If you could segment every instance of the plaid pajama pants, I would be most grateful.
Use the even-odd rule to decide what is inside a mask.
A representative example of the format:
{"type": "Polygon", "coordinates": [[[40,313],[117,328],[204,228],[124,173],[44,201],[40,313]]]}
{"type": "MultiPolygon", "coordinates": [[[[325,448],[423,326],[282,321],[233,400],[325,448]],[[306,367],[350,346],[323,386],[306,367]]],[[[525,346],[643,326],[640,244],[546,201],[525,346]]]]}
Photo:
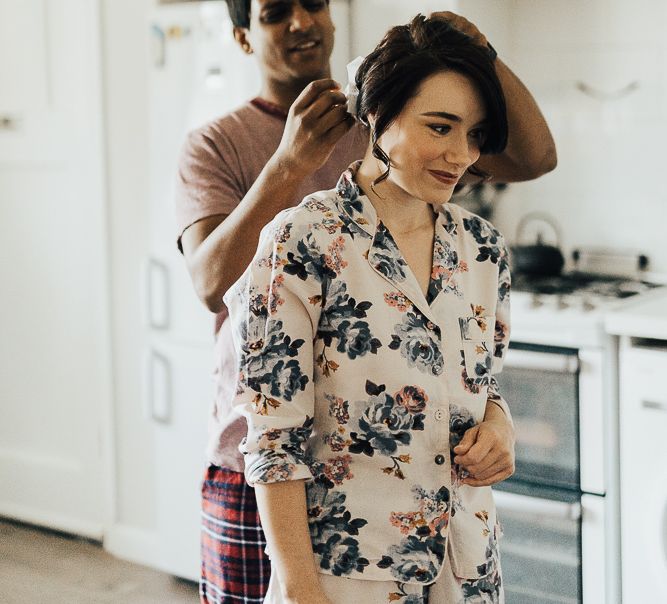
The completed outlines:
{"type": "Polygon", "coordinates": [[[200,595],[202,604],[255,604],[263,602],[270,578],[270,561],[264,552],[266,544],[259,517],[254,491],[245,481],[244,474],[215,466],[208,466],[202,486],[201,565],[200,595]]]}

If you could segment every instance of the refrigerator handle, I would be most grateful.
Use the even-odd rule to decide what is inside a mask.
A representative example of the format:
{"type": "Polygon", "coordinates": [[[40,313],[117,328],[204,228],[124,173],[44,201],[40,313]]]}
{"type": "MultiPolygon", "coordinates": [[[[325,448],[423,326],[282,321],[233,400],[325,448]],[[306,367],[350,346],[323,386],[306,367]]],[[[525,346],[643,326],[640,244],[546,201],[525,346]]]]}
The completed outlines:
{"type": "Polygon", "coordinates": [[[146,388],[147,414],[149,418],[157,422],[165,424],[170,422],[171,418],[172,389],[171,386],[171,366],[167,357],[151,349],[148,356],[146,366],[146,388]]]}
{"type": "Polygon", "coordinates": [[[146,285],[146,315],[149,328],[163,331],[169,329],[170,325],[170,304],[169,269],[167,265],[153,258],[149,257],[145,273],[146,285]]]}

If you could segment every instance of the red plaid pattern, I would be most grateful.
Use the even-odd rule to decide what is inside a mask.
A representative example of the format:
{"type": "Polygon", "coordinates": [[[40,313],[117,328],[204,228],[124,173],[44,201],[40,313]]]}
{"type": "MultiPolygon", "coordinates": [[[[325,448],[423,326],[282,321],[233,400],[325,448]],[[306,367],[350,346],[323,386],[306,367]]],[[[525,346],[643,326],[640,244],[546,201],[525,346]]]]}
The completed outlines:
{"type": "Polygon", "coordinates": [[[208,467],[202,487],[201,573],[200,594],[202,604],[255,604],[263,602],[270,576],[270,561],[264,552],[266,544],[260,523],[254,491],[246,482],[243,474],[215,466],[208,467]]]}

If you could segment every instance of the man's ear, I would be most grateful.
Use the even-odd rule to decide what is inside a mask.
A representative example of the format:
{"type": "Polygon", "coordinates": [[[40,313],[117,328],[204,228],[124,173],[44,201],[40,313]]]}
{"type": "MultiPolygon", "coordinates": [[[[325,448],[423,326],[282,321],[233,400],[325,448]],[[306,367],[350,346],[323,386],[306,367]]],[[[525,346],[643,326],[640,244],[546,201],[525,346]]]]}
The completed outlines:
{"type": "Polygon", "coordinates": [[[249,55],[254,52],[248,38],[248,29],[241,27],[233,27],[233,34],[236,41],[245,53],[249,55]]]}

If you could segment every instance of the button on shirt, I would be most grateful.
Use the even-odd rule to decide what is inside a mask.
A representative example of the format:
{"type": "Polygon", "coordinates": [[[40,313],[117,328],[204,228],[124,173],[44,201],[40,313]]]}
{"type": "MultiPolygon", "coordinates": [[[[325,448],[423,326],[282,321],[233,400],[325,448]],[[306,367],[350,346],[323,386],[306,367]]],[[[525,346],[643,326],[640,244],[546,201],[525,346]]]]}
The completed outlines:
{"type": "Polygon", "coordinates": [[[263,230],[256,256],[246,272],[225,296],[240,363],[234,406],[248,418],[248,437],[241,447],[245,457],[247,480],[253,485],[306,478],[308,519],[316,562],[321,572],[357,578],[427,584],[433,582],[442,568],[448,546],[455,576],[476,579],[492,571],[497,558],[494,504],[490,487],[463,486],[451,452],[467,430],[482,420],[487,404],[497,404],[510,416],[494,376],[500,369],[509,338],[509,274],[503,237],[489,223],[453,204],[440,207],[436,221],[431,280],[426,298],[391,235],[353,179],[358,164],[343,174],[336,188],[309,196],[296,208],[282,212],[263,230]]]}

